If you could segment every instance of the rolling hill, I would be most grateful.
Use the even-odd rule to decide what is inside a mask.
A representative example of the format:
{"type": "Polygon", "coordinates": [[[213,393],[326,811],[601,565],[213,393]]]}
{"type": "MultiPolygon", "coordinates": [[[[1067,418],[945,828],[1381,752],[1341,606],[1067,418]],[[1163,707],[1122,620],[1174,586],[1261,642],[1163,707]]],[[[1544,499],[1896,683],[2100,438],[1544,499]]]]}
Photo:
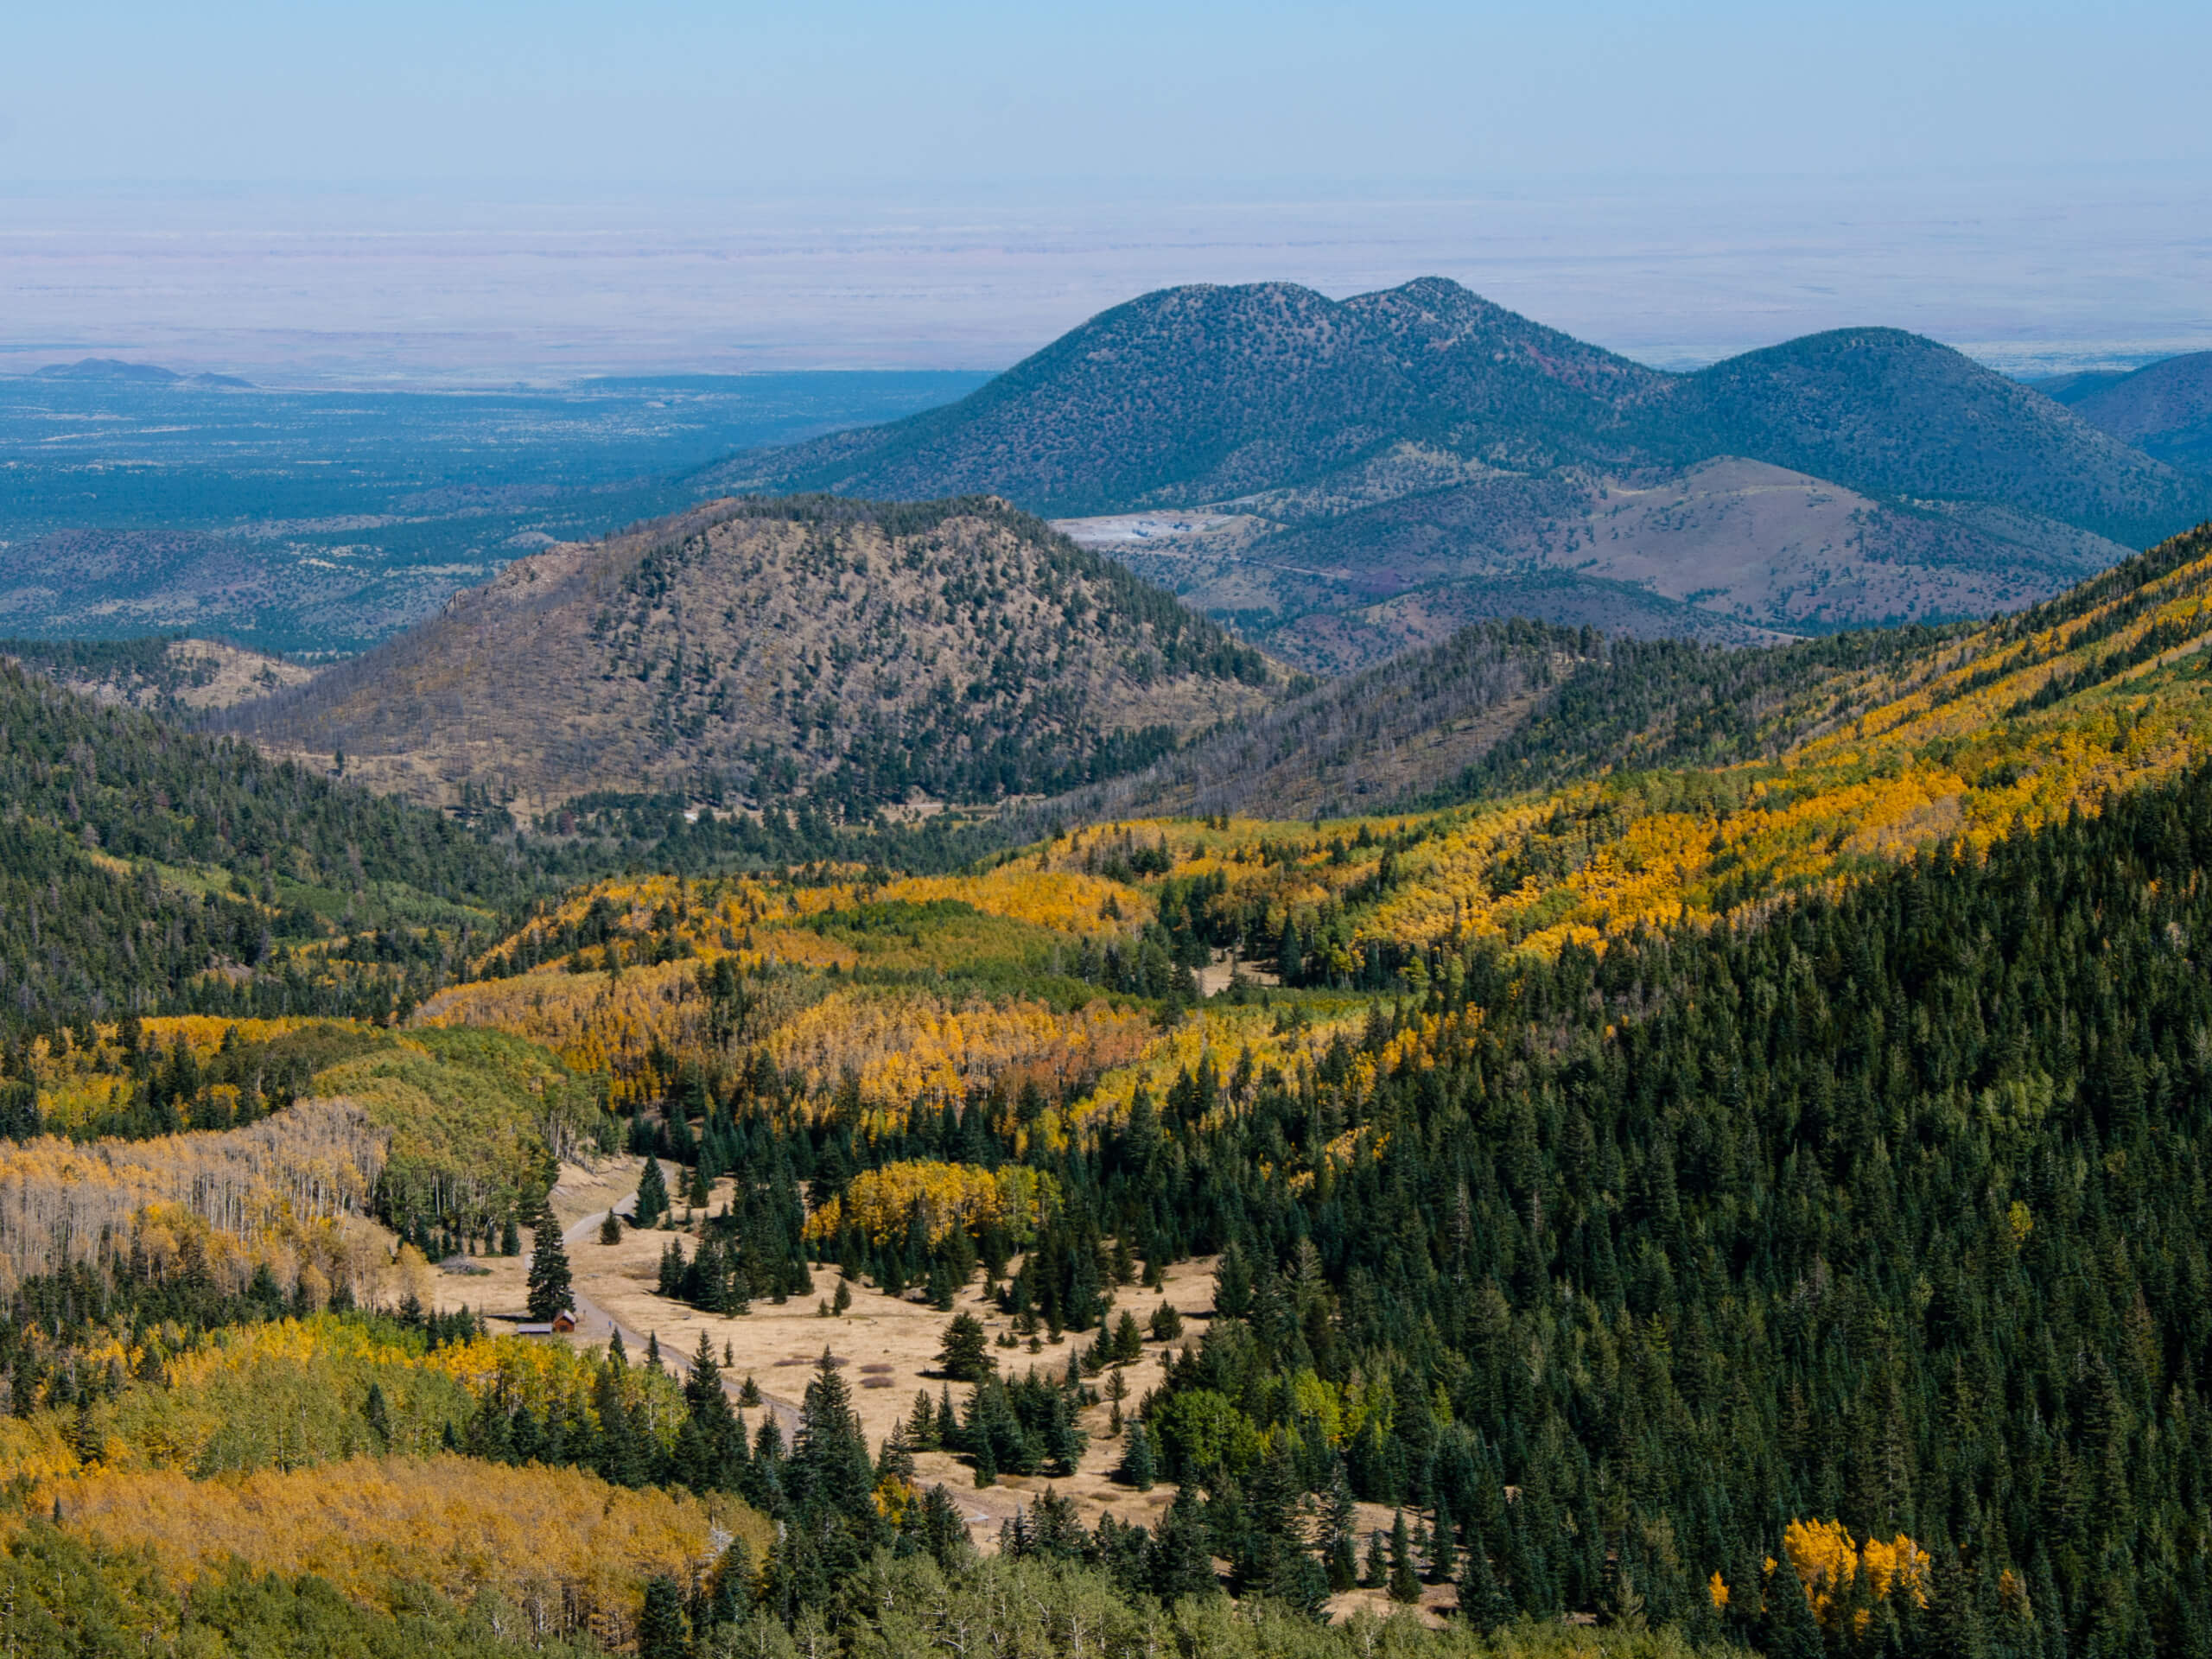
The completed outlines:
{"type": "Polygon", "coordinates": [[[307,754],[388,790],[436,804],[487,798],[540,812],[593,791],[670,791],[736,804],[828,800],[860,817],[921,794],[973,802],[1069,786],[1138,766],[1221,721],[1264,708],[1283,691],[1285,674],[1217,626],[1001,501],[978,498],[910,508],[827,499],[721,502],[603,541],[566,545],[516,562],[490,584],[457,596],[439,617],[298,689],[231,710],[223,721],[275,752],[307,754]]]}
{"type": "Polygon", "coordinates": [[[1842,329],[1740,356],[1690,375],[1656,372],[1529,321],[1438,277],[1338,302],[1291,284],[1166,289],[1102,314],[959,402],[900,422],[733,460],[703,475],[717,488],[810,488],[893,499],[988,489],[1043,513],[1299,664],[1331,673],[1353,669],[1482,617],[1521,613],[1568,625],[1731,641],[1881,622],[1980,615],[2040,600],[2200,516],[2208,489],[2039,395],[1932,341],[1889,328],[1842,329]],[[1130,516],[1204,511],[1215,525],[1165,539],[1131,533],[1130,516]]]}
{"type": "Polygon", "coordinates": [[[2077,416],[2102,430],[2180,469],[2212,470],[2212,351],[2181,355],[2154,363],[2130,373],[2103,377],[2046,391],[2066,403],[2077,416]]]}
{"type": "Polygon", "coordinates": [[[222,708],[312,679],[314,668],[218,640],[155,637],[121,640],[0,639],[0,657],[93,701],[175,716],[222,708]]]}
{"type": "Polygon", "coordinates": [[[1542,467],[1636,453],[1623,434],[1624,410],[1665,388],[1667,377],[1522,319],[1449,283],[1433,279],[1338,302],[1292,283],[1158,290],[1103,313],[954,404],[879,429],[837,435],[763,458],[750,475],[855,494],[902,498],[990,489],[1039,512],[1069,516],[1218,499],[1319,479],[1383,454],[1401,439],[1429,437],[1494,465],[1542,467]]]}
{"type": "Polygon", "coordinates": [[[1653,446],[1672,446],[1675,455],[1734,454],[1803,472],[1885,501],[1993,502],[2136,545],[2177,531],[2202,501],[2191,481],[2015,382],[1935,341],[1892,328],[1856,328],[1827,332],[1725,360],[1676,381],[1662,421],[1650,429],[1653,446]]]}

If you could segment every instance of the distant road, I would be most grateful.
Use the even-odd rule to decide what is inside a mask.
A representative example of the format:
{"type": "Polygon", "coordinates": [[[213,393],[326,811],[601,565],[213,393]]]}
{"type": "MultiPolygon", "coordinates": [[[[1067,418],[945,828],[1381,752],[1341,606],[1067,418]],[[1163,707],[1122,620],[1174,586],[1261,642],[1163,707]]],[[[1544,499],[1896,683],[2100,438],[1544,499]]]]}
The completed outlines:
{"type": "MultiPolygon", "coordinates": [[[[622,1325],[580,1289],[571,1293],[577,1318],[576,1337],[581,1340],[606,1342],[618,1331],[634,1363],[641,1360],[647,1349],[647,1336],[622,1325]]],[[[800,1423],[798,1404],[762,1389],[762,1397],[768,1409],[774,1414],[789,1447],[800,1423]]],[[[588,1243],[610,1211],[602,1209],[574,1223],[563,1233],[564,1245],[574,1246],[588,1243]]],[[[723,1389],[735,1404],[742,1382],[726,1374],[722,1379],[723,1389]]],[[[689,1356],[663,1356],[680,1373],[689,1356]]]]}

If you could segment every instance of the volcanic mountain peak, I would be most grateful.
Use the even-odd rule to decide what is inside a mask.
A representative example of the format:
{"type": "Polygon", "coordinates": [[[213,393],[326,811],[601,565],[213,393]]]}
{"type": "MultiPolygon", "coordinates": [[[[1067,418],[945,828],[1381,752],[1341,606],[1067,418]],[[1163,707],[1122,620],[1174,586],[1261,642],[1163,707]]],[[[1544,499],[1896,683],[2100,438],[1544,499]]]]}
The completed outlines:
{"type": "Polygon", "coordinates": [[[1955,618],[2033,601],[2212,511],[2212,490],[1941,343],[1891,327],[1846,327],[1749,353],[1689,375],[1662,372],[1535,322],[1439,276],[1338,301],[1288,283],[1162,289],[1097,315],[963,400],[899,423],[740,458],[706,474],[723,488],[808,488],[900,499],[985,490],[1065,519],[1070,529],[1301,665],[1326,672],[1374,661],[1474,618],[1517,614],[1643,633],[1725,639],[1906,620],[1955,618]],[[1225,534],[1143,548],[1124,537],[1128,515],[1194,511],[1230,520],[1225,534]],[[1694,499],[1695,511],[1645,516],[1628,554],[1618,501],[1694,499]],[[1737,478],[1745,461],[1793,475],[1723,498],[1710,486],[1716,465],[1737,478]],[[1773,571],[1742,579],[1740,552],[1753,523],[1773,571]]]}

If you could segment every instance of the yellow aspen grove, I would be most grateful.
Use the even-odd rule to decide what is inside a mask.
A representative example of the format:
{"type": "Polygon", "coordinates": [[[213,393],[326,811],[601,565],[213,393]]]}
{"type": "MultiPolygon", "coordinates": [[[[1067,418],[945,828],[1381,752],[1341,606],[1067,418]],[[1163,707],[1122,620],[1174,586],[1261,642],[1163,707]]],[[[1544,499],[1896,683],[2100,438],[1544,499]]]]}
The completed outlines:
{"type": "Polygon", "coordinates": [[[303,1101],[290,1110],[242,1129],[84,1144],[51,1136],[0,1145],[0,1270],[14,1281],[64,1262],[85,1262],[123,1250],[141,1211],[154,1216],[156,1246],[174,1230],[160,1221],[165,1206],[200,1222],[226,1241],[209,1247],[209,1266],[240,1282],[255,1262],[255,1243],[298,1235],[302,1225],[361,1214],[385,1159],[390,1135],[372,1126],[362,1108],[349,1100],[303,1101]]]}
{"type": "MultiPolygon", "coordinates": [[[[1840,1522],[1795,1520],[1784,1530],[1784,1552],[1821,1624],[1831,1629],[1841,1617],[1853,1585],[1863,1573],[1872,1599],[1879,1600],[1895,1593],[1910,1594],[1916,1605],[1926,1605],[1929,1556],[1903,1533],[1888,1541],[1870,1535],[1861,1547],[1840,1522]]],[[[1857,1615],[1858,1629],[1862,1629],[1871,1615],[1863,1607],[1857,1615]]]]}
{"type": "Polygon", "coordinates": [[[1051,1174],[1009,1164],[995,1172],[974,1166],[933,1161],[898,1162],[858,1174],[842,1198],[834,1198],[807,1218],[809,1236],[834,1237],[848,1223],[860,1226],[874,1243],[884,1243],[902,1234],[915,1205],[919,1205],[933,1245],[958,1226],[976,1234],[994,1224],[1004,1228],[1017,1245],[1026,1243],[1038,1224],[1059,1209],[1061,1194],[1051,1174]]]}
{"type": "Polygon", "coordinates": [[[188,1582],[236,1558],[259,1572],[321,1575],[352,1600],[391,1611],[424,1587],[463,1604],[486,1592],[518,1606],[543,1634],[594,1633],[612,1645],[629,1640],[643,1583],[658,1573],[687,1582],[709,1567],[730,1536],[744,1537],[758,1556],[772,1539],[767,1522],[734,1497],[708,1500],[655,1489],[627,1491],[581,1469],[506,1466],[452,1456],[365,1458],[288,1473],[267,1468],[237,1478],[197,1481],[182,1471],[93,1470],[39,1484],[35,1513],[59,1512],[70,1530],[102,1538],[110,1547],[148,1549],[171,1577],[188,1582]]]}
{"type": "Polygon", "coordinates": [[[1033,1078],[1053,1097],[1139,1052],[1150,1027],[1141,1011],[1116,1008],[1102,999],[1065,1014],[1027,999],[945,1001],[920,992],[868,990],[837,992],[792,1017],[769,1037],[765,1049],[784,1071],[801,1073],[811,1092],[826,1094],[850,1077],[856,1084],[872,1130],[903,1128],[915,1109],[935,1112],[1000,1077],[1033,1078]]]}

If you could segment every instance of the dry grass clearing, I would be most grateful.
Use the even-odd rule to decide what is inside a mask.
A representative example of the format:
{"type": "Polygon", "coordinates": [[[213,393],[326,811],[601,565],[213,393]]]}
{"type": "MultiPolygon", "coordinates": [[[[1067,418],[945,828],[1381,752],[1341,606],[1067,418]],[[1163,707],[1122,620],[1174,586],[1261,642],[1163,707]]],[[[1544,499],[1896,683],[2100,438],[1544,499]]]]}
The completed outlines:
{"type": "MultiPolygon", "coordinates": [[[[552,1203],[565,1228],[582,1322],[573,1340],[583,1346],[606,1342],[612,1321],[637,1359],[647,1338],[657,1338],[666,1363],[676,1366],[694,1351],[702,1332],[734,1384],[751,1375],[772,1408],[795,1414],[813,1365],[825,1350],[846,1362],[844,1372],[870,1445],[877,1446],[911,1411],[917,1390],[949,1389],[957,1408],[968,1389],[934,1376],[934,1362],[949,1315],[916,1300],[887,1296],[864,1284],[854,1284],[852,1308],[840,1318],[820,1313],[841,1276],[833,1267],[815,1269],[812,1293],[779,1306],[763,1300],[735,1319],[707,1314],[658,1295],[655,1288],[661,1252],[679,1232],[626,1230],[616,1245],[598,1243],[597,1221],[633,1194],[641,1163],[618,1158],[593,1169],[565,1165],[552,1203]]],[[[1123,1453],[1122,1441],[1106,1438],[1111,1408],[1102,1403],[1084,1414],[1091,1441],[1075,1476],[1060,1480],[1002,1475],[996,1487],[976,1491],[969,1467],[948,1453],[924,1452],[916,1460],[924,1484],[943,1483],[956,1495],[981,1545],[994,1545],[998,1524],[1050,1485],[1077,1503],[1088,1526],[1109,1510],[1122,1520],[1153,1525],[1175,1496],[1169,1484],[1141,1495],[1107,1478],[1123,1453]]],[[[441,1307],[467,1306],[490,1315],[520,1313],[525,1293],[526,1256],[473,1258],[477,1272],[439,1275],[436,1299],[441,1307]]],[[[1131,1286],[1116,1292],[1116,1313],[1126,1307],[1144,1325],[1162,1300],[1173,1303],[1185,1319],[1185,1344],[1198,1341],[1211,1314],[1214,1262],[1203,1258],[1175,1264],[1160,1292],[1131,1286]]],[[[993,1346],[1002,1372],[1017,1376],[1033,1365],[1060,1373],[1091,1333],[1071,1333],[1036,1352],[993,1346]]],[[[1147,1341],[1145,1358],[1126,1367],[1129,1409],[1157,1382],[1166,1345],[1147,1341]]],[[[1010,1324],[971,1282],[957,1306],[982,1319],[994,1341],[1010,1324]]],[[[728,1193],[726,1184],[714,1196],[717,1209],[728,1193]]]]}

